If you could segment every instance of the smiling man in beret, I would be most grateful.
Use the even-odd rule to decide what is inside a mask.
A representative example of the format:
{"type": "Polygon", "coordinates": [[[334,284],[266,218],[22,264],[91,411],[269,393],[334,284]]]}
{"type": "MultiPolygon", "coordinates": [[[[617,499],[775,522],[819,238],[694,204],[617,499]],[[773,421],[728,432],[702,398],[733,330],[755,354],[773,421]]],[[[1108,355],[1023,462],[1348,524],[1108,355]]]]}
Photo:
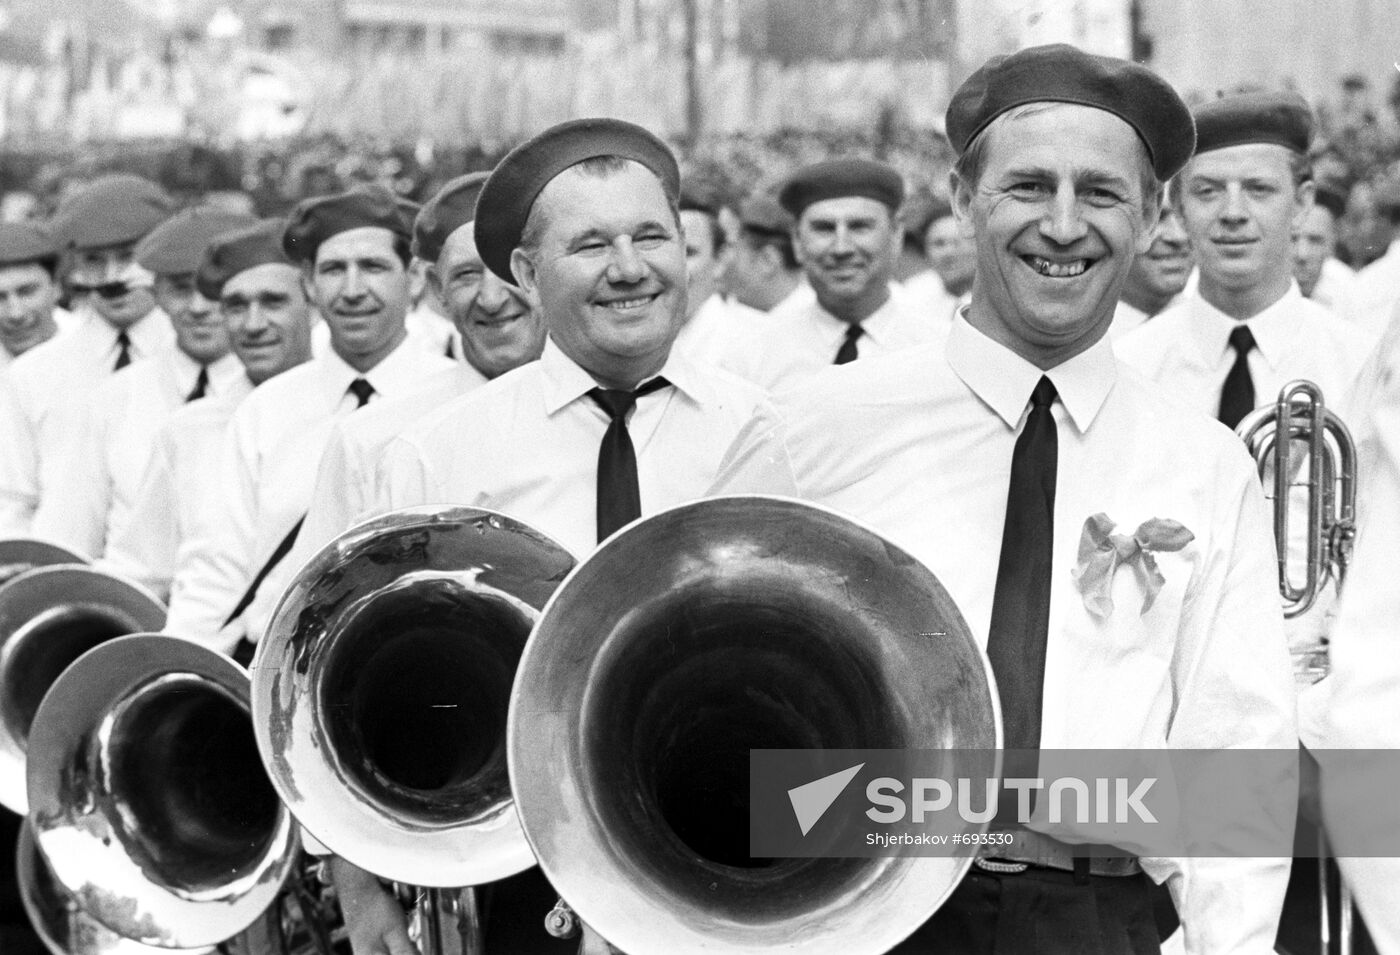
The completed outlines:
{"type": "Polygon", "coordinates": [[[301,266],[304,288],[329,328],[330,349],[312,361],[265,382],[242,402],[231,418],[222,453],[220,486],[209,499],[209,532],[183,554],[172,588],[167,632],[200,641],[222,651],[249,654],[293,569],[284,564],[309,505],[318,461],[335,420],[375,400],[407,394],[451,361],[408,342],[404,323],[409,306],[410,223],[391,192],[373,186],[304,201],[292,212],[282,238],[287,257],[301,266]]]}
{"type": "MultiPolygon", "coordinates": [[[[686,313],[685,252],[678,211],[679,170],[665,143],[641,127],[613,119],[584,119],[553,126],[509,153],[486,180],[476,204],[474,230],[477,253],[498,280],[518,286],[549,330],[541,356],[442,406],[388,443],[377,477],[371,512],[448,501],[502,510],[549,534],[580,557],[632,519],[699,496],[713,479],[723,451],[764,396],[758,388],[729,374],[696,366],[672,347],[686,313]]],[[[541,923],[557,897],[537,870],[531,870],[492,886],[485,942],[489,953],[573,952],[579,943],[551,939],[541,923]]],[[[411,953],[402,914],[372,876],[337,858],[332,864],[356,955],[411,953]]]]}
{"type": "MultiPolygon", "coordinates": [[[[716,493],[770,492],[808,498],[861,518],[928,565],[947,589],[988,657],[999,693],[1009,776],[1035,776],[1041,749],[1269,748],[1282,750],[1286,767],[1296,746],[1292,682],[1282,636],[1265,502],[1251,462],[1231,433],[1203,415],[1172,409],[1159,391],[1116,361],[1106,334],[1133,257],[1148,248],[1165,182],[1189,159],[1194,136],[1191,114],[1169,85],[1144,67],[1054,44],[987,61],[958,89],[948,108],[947,131],[959,158],[949,184],[960,226],[975,239],[978,259],[970,303],[954,320],[946,344],[926,345],[828,370],[779,400],[777,413],[757,416],[731,451],[716,493]],[[1115,600],[1083,580],[1080,554],[1113,528],[1150,537],[1165,582],[1147,608],[1131,573],[1106,578],[1115,600]],[[1158,537],[1152,518],[1176,522],[1172,541],[1158,537]]],[[[1166,881],[1181,918],[1187,952],[1271,952],[1289,863],[1284,859],[1136,858],[1072,849],[1070,843],[1104,842],[1037,814],[1034,832],[1009,818],[993,823],[1012,842],[987,848],[939,911],[896,952],[1140,953],[1158,951],[1152,883],[1166,881]]],[[[1279,783],[1261,780],[1254,813],[1279,783]]]]}
{"type": "Polygon", "coordinates": [[[242,371],[226,388],[175,409],[151,442],[150,459],[124,528],[113,533],[100,567],[138,581],[168,600],[180,547],[195,535],[203,499],[216,485],[224,430],[235,409],[258,385],[310,359],[314,313],[302,286],[300,269],[289,261],[281,243],[286,221],[273,218],[220,235],[208,243],[194,279],[200,297],[216,303],[242,371]]]}
{"type": "Polygon", "coordinates": [[[792,246],[816,297],[774,310],[752,335],[735,342],[720,364],[772,391],[789,386],[829,365],[846,363],[866,355],[882,354],[936,338],[940,327],[893,283],[895,263],[903,241],[900,209],[904,199],[904,183],[897,170],[874,160],[853,158],[823,161],[801,169],[784,184],[777,199],[793,218],[792,246]]]}
{"type": "Polygon", "coordinates": [[[32,222],[0,223],[0,371],[4,370],[15,358],[34,347],[73,327],[77,322],[71,314],[57,305],[59,290],[57,271],[60,252],[57,241],[46,227],[32,222]]]}
{"type": "Polygon", "coordinates": [[[31,532],[34,512],[60,473],[69,437],[58,420],[86,401],[99,382],[130,363],[140,361],[167,347],[174,337],[168,319],[155,304],[152,274],[134,261],[135,245],[173,211],[170,200],[158,186],[137,176],[118,174],[96,178],[61,204],[53,221],[53,233],[72,261],[71,281],[83,291],[75,310],[81,319],[72,334],[60,336],[33,348],[7,368],[0,390],[0,482],[0,536],[23,536],[31,532]]]}
{"type": "Polygon", "coordinates": [[[243,367],[230,352],[227,323],[214,304],[195,289],[195,272],[207,246],[221,234],[254,222],[254,218],[197,206],[181,212],[161,223],[137,244],[135,262],[155,276],[153,292],[176,332],[174,343],[106,379],[83,404],[72,406],[62,430],[68,438],[56,484],[45,495],[34,517],[33,533],[95,557],[102,556],[113,536],[125,527],[159,428],[173,411],[188,401],[244,389],[243,367]]]}

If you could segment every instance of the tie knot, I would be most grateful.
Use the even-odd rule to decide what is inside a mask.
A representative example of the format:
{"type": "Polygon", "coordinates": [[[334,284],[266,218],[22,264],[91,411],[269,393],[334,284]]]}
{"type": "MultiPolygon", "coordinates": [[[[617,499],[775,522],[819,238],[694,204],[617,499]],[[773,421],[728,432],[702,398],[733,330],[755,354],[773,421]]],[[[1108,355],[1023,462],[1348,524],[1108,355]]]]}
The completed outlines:
{"type": "Polygon", "coordinates": [[[1236,326],[1229,335],[1229,343],[1234,350],[1242,355],[1247,355],[1255,346],[1255,339],[1248,326],[1242,324],[1236,326]]]}
{"type": "Polygon", "coordinates": [[[123,348],[129,347],[131,341],[127,331],[123,329],[124,330],[120,330],[116,338],[116,343],[123,348]]]}
{"type": "Polygon", "coordinates": [[[615,389],[594,388],[588,392],[588,396],[593,400],[615,421],[623,419],[631,410],[640,396],[651,393],[670,384],[665,378],[660,376],[642,384],[634,391],[615,389]]]}
{"type": "Polygon", "coordinates": [[[376,393],[374,387],[366,379],[360,378],[356,378],[350,384],[348,390],[358,400],[357,408],[365,406],[369,401],[371,396],[376,393]]]}
{"type": "Polygon", "coordinates": [[[1033,390],[1030,400],[1034,408],[1048,408],[1052,406],[1057,396],[1057,392],[1055,386],[1047,376],[1042,376],[1033,390]]]}
{"type": "Polygon", "coordinates": [[[864,329],[860,323],[855,323],[848,326],[844,338],[844,343],[856,343],[864,334],[864,329]]]}

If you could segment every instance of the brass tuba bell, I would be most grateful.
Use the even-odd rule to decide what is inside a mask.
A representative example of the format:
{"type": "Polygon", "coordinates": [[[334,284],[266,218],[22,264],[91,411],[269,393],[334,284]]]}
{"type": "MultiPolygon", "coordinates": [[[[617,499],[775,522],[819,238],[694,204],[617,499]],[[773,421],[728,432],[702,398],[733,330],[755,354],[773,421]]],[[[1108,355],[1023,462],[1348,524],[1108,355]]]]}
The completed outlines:
{"type": "Polygon", "coordinates": [[[226,657],[191,642],[168,636],[140,634],[109,640],[76,660],[54,683],[39,708],[31,733],[28,775],[31,827],[55,878],[88,915],[124,937],[165,948],[197,948],[222,942],[247,928],[273,903],[299,856],[298,831],[263,772],[250,723],[247,673],[226,657]]]}
{"type": "Polygon", "coordinates": [[[159,630],[165,619],[165,606],[142,587],[84,566],[64,564],[28,569],[0,587],[0,802],[22,816],[26,811],[25,757],[31,725],[45,693],[67,666],[92,647],[124,634],[159,630]]]}
{"type": "Polygon", "coordinates": [[[90,563],[86,557],[63,546],[39,539],[21,538],[0,540],[0,586],[20,574],[37,567],[61,564],[73,564],[84,565],[90,563]]]}
{"type": "Polygon", "coordinates": [[[575,563],[568,551],[538,531],[496,512],[470,507],[418,507],[392,513],[355,527],[322,550],[303,567],[281,598],[252,667],[252,705],[259,747],[276,789],[303,827],[331,850],[360,868],[400,883],[439,888],[477,885],[514,875],[535,864],[515,811],[506,774],[505,731],[510,689],[519,657],[540,608],[575,563]]]}
{"type": "Polygon", "coordinates": [[[971,858],[821,858],[750,860],[749,763],[751,749],[997,749],[1001,734],[989,665],[948,594],[926,567],[875,532],[832,511],[788,499],[732,496],[683,505],[632,524],[608,540],[573,572],[550,600],[523,656],[512,695],[509,734],[511,779],[521,820],[541,865],[564,899],[599,937],[629,955],[680,952],[886,952],[932,915],[970,866],[971,858]]]}

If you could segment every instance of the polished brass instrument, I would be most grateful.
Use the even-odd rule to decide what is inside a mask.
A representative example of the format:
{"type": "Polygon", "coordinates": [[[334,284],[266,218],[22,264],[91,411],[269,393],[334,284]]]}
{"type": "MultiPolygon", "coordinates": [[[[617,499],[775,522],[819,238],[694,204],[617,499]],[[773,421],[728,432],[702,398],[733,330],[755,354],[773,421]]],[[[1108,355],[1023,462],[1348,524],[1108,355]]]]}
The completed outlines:
{"type": "Polygon", "coordinates": [[[165,607],[156,597],[137,585],[83,566],[63,564],[35,567],[16,576],[0,587],[0,802],[22,816],[26,811],[25,757],[31,725],[46,691],[70,663],[94,646],[124,634],[159,630],[165,619],[165,607]]]}
{"type": "MultiPolygon", "coordinates": [[[[62,884],[56,880],[35,843],[32,831],[27,824],[22,827],[16,851],[16,873],[21,899],[36,934],[53,955],[171,955],[171,950],[148,946],[117,934],[86,913],[62,884]]],[[[214,955],[216,948],[209,946],[185,951],[193,955],[214,955]]]]}
{"type": "Polygon", "coordinates": [[[0,540],[0,586],[20,574],[37,567],[61,564],[88,564],[88,560],[77,552],[44,540],[24,538],[0,540]]]}
{"type": "MultiPolygon", "coordinates": [[[[877,533],[828,510],[786,499],[737,496],[696,502],[652,516],[616,534],[579,566],[551,598],[526,647],[512,693],[509,732],[510,777],[522,823],[547,877],[586,926],[585,945],[598,946],[598,937],[632,955],[683,951],[849,953],[888,951],[930,916],[964,876],[971,858],[818,858],[758,860],[749,859],[749,754],[751,749],[997,749],[1001,740],[990,667],[950,597],[928,569],[877,533]]],[[[565,907],[551,914],[552,930],[567,934],[572,915],[565,907]]]]}
{"type": "Polygon", "coordinates": [[[252,702],[258,745],[277,791],[306,830],[348,862],[388,880],[426,888],[424,934],[429,950],[441,950],[443,925],[456,923],[465,948],[480,944],[471,895],[439,891],[500,880],[535,865],[512,801],[506,772],[505,735],[508,702],[516,665],[539,610],[575,562],[563,547],[526,525],[492,511],[469,507],[423,508],[388,514],[349,531],[312,558],[287,588],[259,647],[252,671],[252,702]]]}
{"type": "MultiPolygon", "coordinates": [[[[1311,609],[1330,582],[1340,591],[1349,565],[1355,533],[1357,469],[1357,447],[1345,423],[1325,403],[1320,387],[1307,380],[1293,380],[1282,388],[1274,405],[1257,409],[1242,419],[1236,430],[1252,455],[1272,506],[1274,538],[1277,550],[1279,590],[1286,618],[1298,617],[1311,609]],[[1290,517],[1293,500],[1290,492],[1305,470],[1306,506],[1303,583],[1293,581],[1291,565],[1295,550],[1290,517]]],[[[1296,678],[1301,685],[1315,684],[1330,672],[1327,638],[1320,625],[1316,639],[1293,649],[1296,678]]],[[[1328,859],[1330,855],[1325,835],[1319,834],[1320,943],[1323,952],[1332,951],[1328,859]]],[[[1341,909],[1338,933],[1341,952],[1347,955],[1353,950],[1352,903],[1350,888],[1343,882],[1340,893],[1341,909]]]]}
{"type": "Polygon", "coordinates": [[[245,930],[272,905],[299,856],[298,831],[263,771],[250,724],[247,673],[226,657],[188,641],[151,633],[111,639],[77,659],[52,685],[37,712],[30,735],[27,771],[31,827],[55,879],[87,915],[123,937],[164,948],[199,948],[217,944],[245,930]]]}

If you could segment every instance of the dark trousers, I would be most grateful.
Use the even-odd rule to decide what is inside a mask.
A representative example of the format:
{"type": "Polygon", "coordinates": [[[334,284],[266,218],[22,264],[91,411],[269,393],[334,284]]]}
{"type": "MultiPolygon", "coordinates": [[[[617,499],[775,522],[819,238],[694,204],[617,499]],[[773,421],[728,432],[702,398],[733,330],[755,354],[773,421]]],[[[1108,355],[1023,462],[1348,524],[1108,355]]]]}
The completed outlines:
{"type": "Polygon", "coordinates": [[[42,955],[46,950],[34,932],[21,902],[15,865],[17,843],[22,821],[21,817],[0,808],[0,955],[42,955]]]}
{"type": "Polygon", "coordinates": [[[891,953],[895,955],[1104,955],[1154,955],[1161,951],[1153,912],[1152,881],[1144,874],[1125,877],[1089,876],[1078,878],[1072,873],[1036,867],[1015,875],[993,875],[974,868],[934,916],[891,953]]]}
{"type": "Polygon", "coordinates": [[[549,935],[544,926],[545,919],[559,897],[537,865],[524,872],[492,884],[483,891],[485,946],[487,953],[506,955],[573,955],[578,951],[579,939],[559,940],[549,935]]]}

